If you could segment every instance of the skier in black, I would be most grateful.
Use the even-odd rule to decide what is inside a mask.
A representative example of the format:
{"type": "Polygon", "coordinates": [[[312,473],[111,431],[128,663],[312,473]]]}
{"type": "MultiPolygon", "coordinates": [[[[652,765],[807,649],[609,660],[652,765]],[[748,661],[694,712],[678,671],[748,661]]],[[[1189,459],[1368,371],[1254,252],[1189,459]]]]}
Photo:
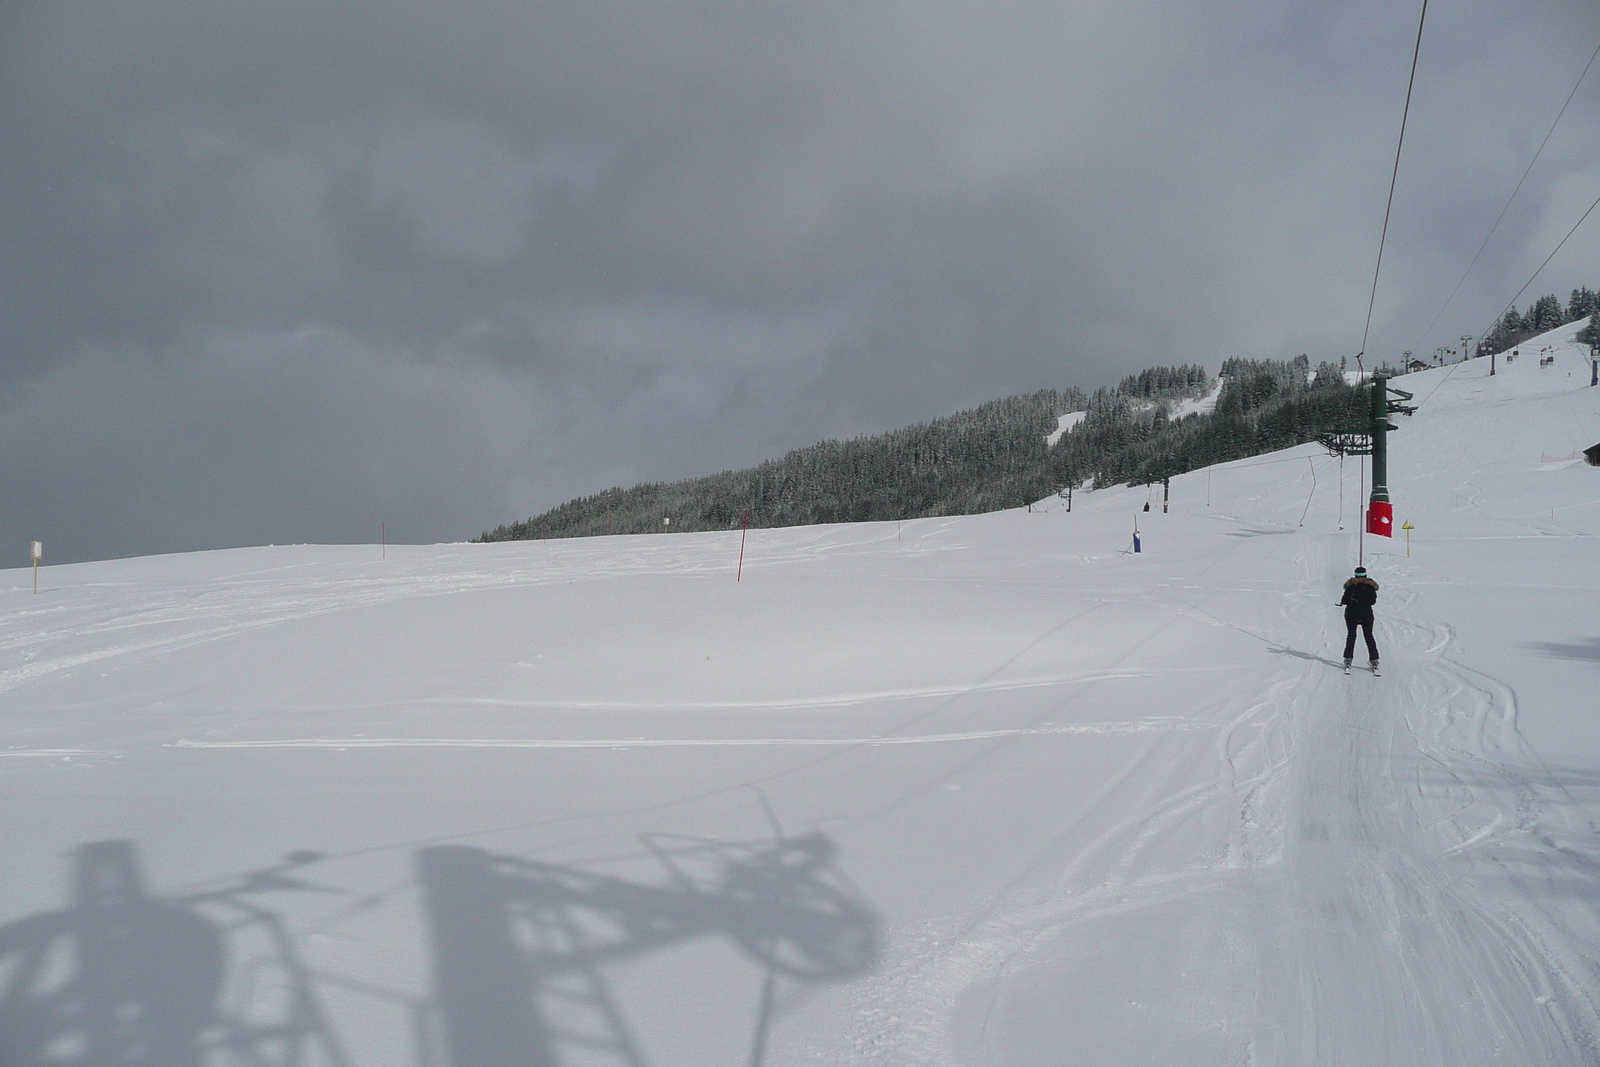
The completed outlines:
{"type": "Polygon", "coordinates": [[[1369,654],[1371,668],[1374,675],[1379,674],[1379,654],[1372,632],[1374,617],[1373,607],[1376,601],[1379,585],[1368,576],[1365,567],[1356,567],[1353,577],[1344,582],[1342,597],[1338,604],[1345,609],[1344,613],[1347,629],[1347,638],[1344,649],[1344,670],[1348,674],[1350,670],[1358,627],[1362,631],[1369,654]]]}

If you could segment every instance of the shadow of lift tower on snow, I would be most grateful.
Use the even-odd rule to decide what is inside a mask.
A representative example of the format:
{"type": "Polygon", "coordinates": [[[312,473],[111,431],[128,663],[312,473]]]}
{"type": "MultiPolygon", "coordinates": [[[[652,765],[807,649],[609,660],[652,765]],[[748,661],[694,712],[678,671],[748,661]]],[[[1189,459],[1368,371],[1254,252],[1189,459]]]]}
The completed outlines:
{"type": "Polygon", "coordinates": [[[471,847],[434,847],[419,852],[418,865],[434,947],[437,1032],[424,1035],[425,1064],[458,1067],[557,1067],[568,1062],[643,1067],[649,1063],[603,973],[604,966],[704,935],[725,934],[765,967],[748,1064],[762,1064],[779,978],[806,983],[843,980],[870,971],[881,951],[878,923],[870,908],[833,866],[834,842],[821,833],[752,844],[695,841],[664,849],[659,838],[645,840],[669,874],[666,884],[644,884],[593,872],[498,855],[471,847]]]}
{"type": "MultiPolygon", "coordinates": [[[[410,1002],[417,1063],[423,1067],[645,1066],[649,1063],[605,977],[604,968],[706,934],[727,936],[764,967],[748,1064],[762,1064],[780,980],[799,985],[852,978],[874,966],[881,950],[878,918],[833,863],[837,845],[825,834],[745,843],[643,837],[667,878],[654,884],[457,846],[425,848],[416,855],[425,913],[434,949],[433,997],[410,1002]]],[[[287,891],[340,892],[290,875],[323,858],[314,852],[293,853],[280,865],[243,875],[217,890],[160,898],[148,894],[134,842],[103,840],[74,850],[70,906],[0,926],[0,1067],[346,1067],[350,1062],[316,996],[316,985],[337,976],[315,974],[302,962],[283,918],[253,899],[256,894],[287,891]]]]}
{"type": "Polygon", "coordinates": [[[249,899],[254,892],[317,889],[282,872],[319,857],[301,853],[280,867],[249,873],[222,889],[165,899],[149,896],[132,841],[105,841],[83,845],[74,851],[71,906],[0,926],[0,1063],[7,1067],[194,1067],[225,1063],[265,1067],[344,1066],[347,1061],[313,995],[311,978],[278,916],[249,899]]]}

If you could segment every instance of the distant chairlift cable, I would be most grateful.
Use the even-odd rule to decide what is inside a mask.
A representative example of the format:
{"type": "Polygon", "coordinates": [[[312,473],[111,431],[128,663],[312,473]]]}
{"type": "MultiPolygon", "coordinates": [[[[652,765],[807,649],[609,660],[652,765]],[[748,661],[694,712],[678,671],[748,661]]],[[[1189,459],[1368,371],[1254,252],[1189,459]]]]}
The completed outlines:
{"type": "Polygon", "coordinates": [[[1390,185],[1369,302],[1360,350],[1357,355],[1358,369],[1364,370],[1363,358],[1367,345],[1386,240],[1409,112],[1414,86],[1426,16],[1428,0],[1423,0],[1419,21],[1413,57],[1390,185]]]}
{"type": "Polygon", "coordinates": [[[1426,340],[1442,316],[1452,303],[1465,281],[1476,265],[1518,194],[1596,60],[1600,55],[1600,46],[1597,46],[1576,81],[1571,91],[1533,156],[1468,266],[1416,345],[1418,351],[1424,350],[1426,340]]]}
{"type": "MultiPolygon", "coordinates": [[[[1533,283],[1542,271],[1561,249],[1572,235],[1577,231],[1600,204],[1600,197],[1597,197],[1581,217],[1572,227],[1511,299],[1505,310],[1510,310],[1533,283]]],[[[1494,322],[1498,320],[1504,315],[1504,311],[1496,314],[1494,322]]],[[[1493,327],[1492,321],[1484,332],[1485,336],[1493,327]]]]}
{"type": "MultiPolygon", "coordinates": [[[[1600,204],[1600,196],[1588,208],[1512,298],[1504,310],[1497,314],[1480,336],[1486,336],[1504,314],[1515,307],[1516,303],[1533,283],[1542,271],[1600,204]]],[[[1457,370],[1467,361],[1463,360],[1451,366],[1453,367],[1415,407],[1419,410],[1457,370]]]]}

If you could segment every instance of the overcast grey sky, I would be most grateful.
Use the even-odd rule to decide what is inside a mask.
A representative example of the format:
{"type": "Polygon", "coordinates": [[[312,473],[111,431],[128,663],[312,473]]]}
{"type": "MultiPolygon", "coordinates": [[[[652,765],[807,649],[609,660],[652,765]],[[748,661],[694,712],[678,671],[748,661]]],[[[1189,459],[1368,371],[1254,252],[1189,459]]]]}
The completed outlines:
{"type": "MultiPolygon", "coordinates": [[[[963,3],[769,0],[490,2],[252,0],[10,1],[0,12],[0,548],[25,565],[27,538],[43,538],[48,562],[268,542],[375,541],[380,520],[399,541],[457,540],[600,488],[743,466],[820,438],[888,429],[1006,394],[1077,384],[1091,389],[1153,363],[1351,355],[1358,349],[1418,12],[1412,3],[1206,0],[963,3]]],[[[1432,335],[1423,336],[1600,39],[1592,0],[1456,0],[1431,8],[1370,351],[1391,358],[1481,330],[1600,190],[1600,70],[1591,73],[1488,252],[1432,335]]],[[[1591,220],[1525,297],[1600,283],[1600,225],[1591,220]]]]}

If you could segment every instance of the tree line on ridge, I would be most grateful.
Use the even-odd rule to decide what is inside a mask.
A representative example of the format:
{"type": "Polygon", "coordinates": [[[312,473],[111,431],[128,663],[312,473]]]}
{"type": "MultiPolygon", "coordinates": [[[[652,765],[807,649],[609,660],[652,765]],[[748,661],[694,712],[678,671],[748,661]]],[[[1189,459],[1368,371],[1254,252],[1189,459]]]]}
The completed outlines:
{"type": "Polygon", "coordinates": [[[645,483],[580,497],[526,520],[503,524],[475,539],[486,542],[543,538],[661,532],[666,517],[673,532],[734,529],[745,519],[755,528],[971,514],[1017,507],[1067,488],[1150,482],[1212,464],[1259,454],[1315,439],[1318,434],[1359,429],[1366,409],[1364,392],[1347,384],[1341,367],[1323,362],[1314,373],[1305,355],[1289,360],[1228,359],[1222,366],[1214,411],[1185,413],[1182,404],[1208,395],[1218,384],[1200,365],[1154,366],[1088,395],[1076,387],[1004,398],[933,421],[879,434],[819,442],[748,468],[678,481],[645,483]],[[1062,413],[1087,412],[1083,419],[1051,445],[1046,442],[1062,413]]]}

